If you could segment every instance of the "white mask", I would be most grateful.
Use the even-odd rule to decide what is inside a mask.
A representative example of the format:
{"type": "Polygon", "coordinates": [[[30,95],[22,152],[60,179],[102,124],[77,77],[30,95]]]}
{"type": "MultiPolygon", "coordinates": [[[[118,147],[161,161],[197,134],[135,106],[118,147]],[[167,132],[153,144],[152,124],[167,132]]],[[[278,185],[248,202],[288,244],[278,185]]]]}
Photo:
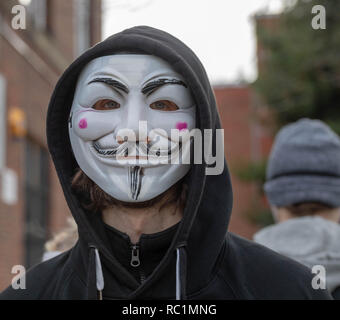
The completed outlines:
{"type": "MultiPolygon", "coordinates": [[[[69,120],[69,135],[73,151],[78,164],[88,177],[94,181],[101,189],[116,199],[127,202],[143,202],[154,198],[164,192],[186,175],[190,168],[189,164],[179,163],[175,164],[162,161],[153,161],[151,156],[144,157],[142,150],[148,152],[152,144],[159,147],[161,156],[153,159],[168,159],[168,153],[174,153],[169,150],[178,150],[179,140],[171,139],[171,130],[176,129],[188,132],[195,127],[195,104],[190,92],[181,76],[173,70],[169,64],[156,56],[137,54],[119,54],[93,59],[82,71],[78,80],[69,120]],[[129,156],[119,160],[118,156],[124,154],[129,156]]],[[[186,152],[191,148],[185,148],[186,152]]]]}

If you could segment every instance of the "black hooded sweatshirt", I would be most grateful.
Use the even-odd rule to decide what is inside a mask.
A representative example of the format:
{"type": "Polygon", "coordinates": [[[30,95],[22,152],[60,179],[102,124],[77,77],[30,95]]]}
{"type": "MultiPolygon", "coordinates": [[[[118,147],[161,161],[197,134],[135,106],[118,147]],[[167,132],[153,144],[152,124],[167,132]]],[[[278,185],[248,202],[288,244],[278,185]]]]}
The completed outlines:
{"type": "Polygon", "coordinates": [[[232,187],[226,162],[221,175],[206,175],[207,163],[194,164],[186,178],[188,192],[182,220],[176,225],[158,234],[142,236],[141,264],[148,269],[146,274],[136,273],[125,263],[130,255],[117,250],[127,245],[126,236],[117,230],[109,230],[102,221],[100,214],[87,211],[81,206],[81,200],[71,187],[71,181],[78,166],[72,152],[68,132],[68,120],[78,76],[86,64],[97,57],[124,52],[155,55],[166,61],[184,78],[194,97],[197,108],[198,126],[201,130],[214,129],[213,145],[217,144],[215,130],[220,128],[220,122],[212,89],[205,71],[197,56],[182,42],[166,32],[146,26],[138,26],[116,34],[92,47],[73,62],[58,81],[49,105],[47,120],[47,131],[48,145],[66,200],[78,226],[79,240],[72,249],[52,259],[37,265],[29,270],[26,275],[26,290],[14,290],[11,286],[0,294],[0,299],[98,299],[97,281],[103,276],[104,280],[104,288],[102,295],[104,299],[265,299],[331,299],[326,290],[313,290],[312,283],[313,274],[305,267],[262,246],[242,238],[227,231],[232,205],[232,187]]]}

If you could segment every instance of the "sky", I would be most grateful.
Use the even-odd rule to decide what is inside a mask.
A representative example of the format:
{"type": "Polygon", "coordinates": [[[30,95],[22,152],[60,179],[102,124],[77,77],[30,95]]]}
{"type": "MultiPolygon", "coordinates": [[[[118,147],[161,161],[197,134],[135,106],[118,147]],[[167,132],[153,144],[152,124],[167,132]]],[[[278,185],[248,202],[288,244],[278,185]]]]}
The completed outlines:
{"type": "Polygon", "coordinates": [[[257,77],[256,62],[256,40],[252,16],[256,13],[278,13],[282,8],[283,0],[148,0],[103,0],[103,39],[124,29],[138,25],[147,25],[167,31],[181,40],[193,50],[202,62],[205,67],[212,84],[230,84],[242,81],[253,82],[257,77]]]}

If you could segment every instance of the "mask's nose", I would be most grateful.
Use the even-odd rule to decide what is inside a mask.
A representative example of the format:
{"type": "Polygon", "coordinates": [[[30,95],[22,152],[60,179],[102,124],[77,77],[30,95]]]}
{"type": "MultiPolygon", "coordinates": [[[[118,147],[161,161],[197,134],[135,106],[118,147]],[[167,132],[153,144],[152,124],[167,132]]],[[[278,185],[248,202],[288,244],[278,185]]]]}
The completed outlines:
{"type": "Polygon", "coordinates": [[[143,141],[148,141],[147,134],[147,126],[145,105],[138,103],[131,104],[126,106],[126,112],[124,112],[122,122],[120,127],[117,132],[116,138],[117,142],[121,144],[126,141],[132,142],[143,141]]]}

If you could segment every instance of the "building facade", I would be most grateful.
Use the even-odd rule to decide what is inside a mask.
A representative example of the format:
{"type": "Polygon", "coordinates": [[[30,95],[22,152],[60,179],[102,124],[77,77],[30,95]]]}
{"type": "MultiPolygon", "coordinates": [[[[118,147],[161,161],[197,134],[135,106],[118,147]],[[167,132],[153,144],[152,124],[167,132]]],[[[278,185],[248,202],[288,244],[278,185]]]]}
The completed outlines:
{"type": "Polygon", "coordinates": [[[22,265],[27,268],[41,261],[44,244],[53,234],[65,226],[66,218],[70,215],[54,167],[47,150],[45,124],[48,103],[56,83],[63,70],[79,55],[89,47],[101,40],[101,0],[45,0],[17,1],[7,0],[0,2],[0,154],[0,291],[11,283],[13,266],[22,265]],[[18,14],[25,14],[24,28],[16,29],[18,14]]]}

